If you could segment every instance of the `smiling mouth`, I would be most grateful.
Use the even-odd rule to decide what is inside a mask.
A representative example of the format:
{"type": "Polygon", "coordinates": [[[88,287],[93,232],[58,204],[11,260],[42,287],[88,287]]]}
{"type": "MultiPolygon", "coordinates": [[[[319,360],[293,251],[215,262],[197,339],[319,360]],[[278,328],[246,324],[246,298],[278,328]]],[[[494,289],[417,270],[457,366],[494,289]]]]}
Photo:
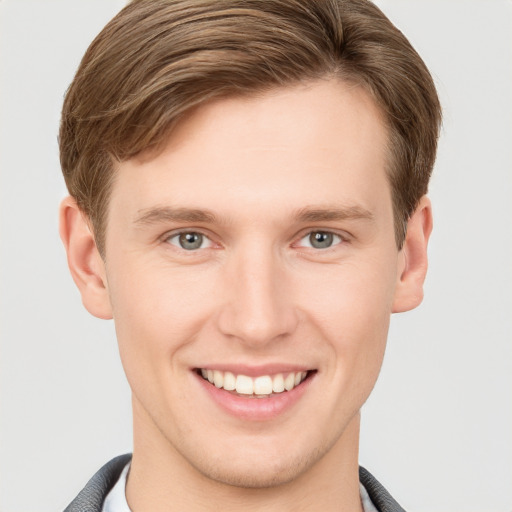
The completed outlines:
{"type": "Polygon", "coordinates": [[[228,371],[224,372],[222,371],[202,368],[195,371],[205,380],[216,387],[232,393],[236,395],[248,398],[267,398],[285,392],[289,392],[306,380],[314,371],[303,371],[282,373],[278,373],[274,375],[265,375],[253,377],[241,374],[236,375],[228,371]]]}

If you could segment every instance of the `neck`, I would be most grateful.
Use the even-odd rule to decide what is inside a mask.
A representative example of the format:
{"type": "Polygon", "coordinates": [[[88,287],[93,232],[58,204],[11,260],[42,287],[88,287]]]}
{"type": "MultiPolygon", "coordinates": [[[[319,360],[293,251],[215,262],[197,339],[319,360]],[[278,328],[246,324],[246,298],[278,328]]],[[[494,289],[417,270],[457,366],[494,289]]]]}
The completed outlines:
{"type": "Polygon", "coordinates": [[[186,460],[156,427],[139,404],[134,401],[134,444],[133,457],[126,490],[128,504],[133,512],[167,512],[171,510],[186,510],[190,512],[204,512],[218,509],[227,512],[241,511],[248,512],[259,511],[272,512],[311,511],[362,512],[359,491],[358,460],[359,413],[351,420],[336,443],[321,458],[290,482],[270,487],[252,488],[234,486],[214,480],[202,474],[186,460]]]}

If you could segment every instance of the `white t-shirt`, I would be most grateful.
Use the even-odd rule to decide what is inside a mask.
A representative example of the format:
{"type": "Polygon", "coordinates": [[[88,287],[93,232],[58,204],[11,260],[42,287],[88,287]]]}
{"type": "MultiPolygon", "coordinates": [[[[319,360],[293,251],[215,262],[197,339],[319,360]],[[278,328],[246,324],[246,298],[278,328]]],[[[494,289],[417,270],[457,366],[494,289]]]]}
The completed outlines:
{"type": "Polygon", "coordinates": [[[124,468],[118,480],[107,496],[103,505],[102,512],[131,512],[131,511],[127,503],[125,491],[127,477],[130,466],[130,461],[124,468]]]}
{"type": "MultiPolygon", "coordinates": [[[[127,477],[130,466],[129,462],[124,468],[118,480],[107,496],[103,505],[102,512],[131,512],[131,511],[127,503],[125,491],[127,477]]],[[[364,512],[378,512],[371,500],[364,486],[360,482],[360,492],[361,500],[364,512]]]]}

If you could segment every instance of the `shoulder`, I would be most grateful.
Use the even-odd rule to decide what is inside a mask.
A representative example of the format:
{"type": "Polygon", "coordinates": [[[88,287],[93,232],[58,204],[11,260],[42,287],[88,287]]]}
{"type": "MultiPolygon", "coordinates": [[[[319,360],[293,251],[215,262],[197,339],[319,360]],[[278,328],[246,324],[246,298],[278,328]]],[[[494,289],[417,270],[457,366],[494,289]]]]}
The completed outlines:
{"type": "Polygon", "coordinates": [[[372,502],[378,510],[380,512],[406,512],[371,473],[361,466],[359,469],[359,475],[360,481],[365,488],[372,502]]]}
{"type": "Polygon", "coordinates": [[[73,501],[67,507],[63,512],[101,512],[105,498],[118,479],[123,469],[131,459],[131,454],[124,454],[113,459],[99,469],[97,473],[90,479],[86,485],[73,501]]]}

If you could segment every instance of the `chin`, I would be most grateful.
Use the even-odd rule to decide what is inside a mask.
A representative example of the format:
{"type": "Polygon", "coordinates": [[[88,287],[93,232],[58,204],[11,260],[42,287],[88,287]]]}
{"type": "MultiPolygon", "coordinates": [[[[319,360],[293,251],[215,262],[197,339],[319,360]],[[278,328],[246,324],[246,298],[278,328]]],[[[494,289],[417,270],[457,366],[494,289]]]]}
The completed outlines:
{"type": "Polygon", "coordinates": [[[281,452],[252,454],[247,452],[235,454],[231,453],[228,459],[207,460],[203,458],[199,464],[192,464],[203,476],[218,483],[235,487],[256,489],[277,487],[288,483],[298,478],[318,462],[328,450],[327,446],[307,454],[279,453],[281,452]]]}
{"type": "Polygon", "coordinates": [[[197,468],[205,477],[222,484],[242,488],[250,488],[255,489],[276,487],[290,482],[306,471],[310,464],[306,461],[289,461],[286,463],[277,464],[274,462],[257,465],[244,463],[242,468],[237,465],[230,464],[229,467],[222,465],[207,467],[197,468]]]}

